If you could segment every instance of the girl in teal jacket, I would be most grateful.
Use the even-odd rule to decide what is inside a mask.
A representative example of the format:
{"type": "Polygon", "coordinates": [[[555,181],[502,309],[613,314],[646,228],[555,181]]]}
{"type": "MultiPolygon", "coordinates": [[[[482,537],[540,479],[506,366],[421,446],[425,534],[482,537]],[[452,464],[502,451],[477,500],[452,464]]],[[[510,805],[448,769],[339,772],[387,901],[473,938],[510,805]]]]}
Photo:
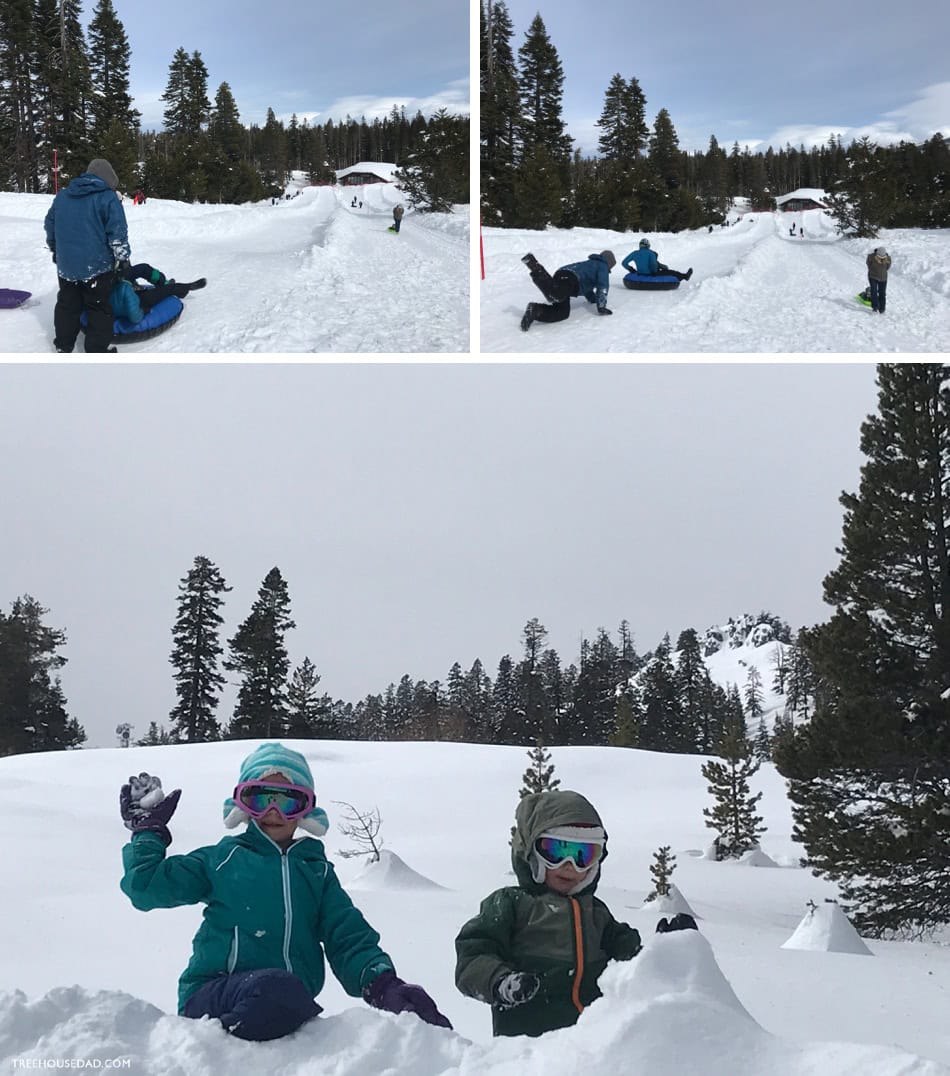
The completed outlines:
{"type": "Polygon", "coordinates": [[[313,999],[324,986],[326,959],[346,992],[388,1012],[410,1011],[436,1026],[452,1027],[425,991],[396,977],[391,958],[378,945],[380,938],[345,893],[319,839],[329,827],[326,813],[315,805],[312,774],[304,756],[277,743],[261,745],[243,761],[238,785],[223,807],[226,828],[246,824],[246,831],[184,855],[166,856],[171,837],[167,824],[177,805],[180,789],[164,797],[159,779],[142,773],[121,788],[120,814],[134,836],[123,849],[124,875],[120,885],[135,907],[143,911],[204,903],[203,921],[194,939],[192,957],[179,981],[178,1012],[186,1017],[214,1016],[236,1037],[261,1041],[289,1034],[322,1010],[313,999]],[[294,839],[298,827],[314,836],[294,839]]]}

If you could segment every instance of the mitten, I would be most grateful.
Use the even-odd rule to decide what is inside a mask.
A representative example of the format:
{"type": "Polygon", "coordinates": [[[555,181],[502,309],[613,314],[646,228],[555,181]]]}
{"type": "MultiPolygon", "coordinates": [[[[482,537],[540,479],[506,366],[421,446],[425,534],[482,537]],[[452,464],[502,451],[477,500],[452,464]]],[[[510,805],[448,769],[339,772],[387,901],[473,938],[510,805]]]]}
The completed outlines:
{"type": "Polygon", "coordinates": [[[115,270],[116,275],[121,278],[126,278],[131,267],[129,259],[120,259],[116,261],[115,270]]]}
{"type": "Polygon", "coordinates": [[[494,1007],[503,1010],[509,1009],[525,1003],[535,996],[540,988],[540,980],[537,975],[527,972],[511,972],[497,982],[493,990],[493,1001],[494,1007]]]}
{"type": "Polygon", "coordinates": [[[363,997],[371,1006],[391,1013],[412,1012],[425,1022],[443,1028],[452,1029],[451,1023],[437,1008],[434,1001],[420,986],[406,983],[395,975],[393,971],[387,969],[374,978],[363,990],[363,997]]]}
{"type": "Polygon", "coordinates": [[[598,315],[612,315],[613,311],[605,307],[598,307],[598,315]]]}
{"type": "Polygon", "coordinates": [[[656,928],[656,933],[665,933],[679,930],[688,929],[699,930],[695,920],[691,915],[684,913],[678,913],[668,921],[665,917],[660,919],[656,928]]]}
{"type": "Polygon", "coordinates": [[[153,832],[159,835],[167,846],[172,840],[168,823],[176,808],[181,792],[178,788],[166,797],[162,791],[160,779],[144,772],[137,776],[131,776],[128,783],[120,788],[120,813],[126,827],[134,833],[143,832],[153,832]]]}

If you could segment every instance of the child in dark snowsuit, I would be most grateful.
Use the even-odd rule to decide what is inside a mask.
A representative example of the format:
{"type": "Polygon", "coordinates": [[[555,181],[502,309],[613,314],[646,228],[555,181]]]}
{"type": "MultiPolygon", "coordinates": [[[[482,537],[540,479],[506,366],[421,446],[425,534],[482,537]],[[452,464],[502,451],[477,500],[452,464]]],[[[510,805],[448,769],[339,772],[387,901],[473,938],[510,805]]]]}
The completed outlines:
{"type": "Polygon", "coordinates": [[[521,321],[521,331],[528,331],[533,321],[556,322],[570,317],[570,298],[582,295],[590,302],[596,304],[598,315],[611,315],[612,311],[606,306],[609,289],[609,271],[617,264],[613,251],[605,250],[598,254],[590,254],[586,261],[569,264],[558,269],[552,277],[531,253],[521,259],[529,268],[532,280],[551,305],[531,302],[527,306],[521,321]]]}
{"type": "Polygon", "coordinates": [[[456,985],[463,994],[488,1002],[492,1008],[493,1035],[535,1035],[574,1024],[585,1007],[601,996],[597,981],[610,959],[629,960],[642,950],[639,932],[614,918],[605,904],[594,895],[606,854],[607,836],[597,811],[582,795],[571,791],[548,791],[526,795],[517,806],[515,831],[511,843],[511,861],[519,884],[494,891],[482,902],[479,914],[462,926],[456,940],[456,985]]]}
{"type": "Polygon", "coordinates": [[[195,1018],[207,1016],[220,1020],[226,1031],[240,1038],[261,1041],[288,1035],[322,1010],[314,1000],[325,982],[325,955],[346,992],[390,1013],[407,1011],[436,1026],[451,1027],[424,990],[397,977],[390,957],[378,947],[379,937],[345,893],[319,839],[329,827],[326,813],[315,805],[312,774],[304,756],[273,742],[259,747],[242,762],[239,783],[224,805],[224,825],[230,829],[244,823],[247,831],[182,855],[165,855],[172,838],[167,825],[178,803],[180,789],[164,797],[159,779],[142,773],[120,789],[120,814],[134,836],[123,848],[124,875],[120,885],[135,907],[143,911],[204,903],[203,922],[194,939],[192,959],[179,980],[178,1014],[195,1018]],[[313,836],[294,840],[298,826],[313,836]]]}

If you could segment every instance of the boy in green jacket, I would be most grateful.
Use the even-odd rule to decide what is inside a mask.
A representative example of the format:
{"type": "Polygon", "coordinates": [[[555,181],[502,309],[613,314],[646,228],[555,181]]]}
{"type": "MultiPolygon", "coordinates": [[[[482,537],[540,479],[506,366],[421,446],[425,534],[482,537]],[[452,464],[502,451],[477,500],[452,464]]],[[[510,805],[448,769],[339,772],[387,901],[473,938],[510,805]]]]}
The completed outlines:
{"type": "Polygon", "coordinates": [[[120,885],[135,907],[143,911],[204,903],[203,922],[194,939],[192,959],[179,980],[179,1014],[195,1018],[207,1016],[219,1019],[226,1030],[239,1038],[262,1041],[288,1035],[322,1010],[314,1000],[325,982],[324,953],[345,992],[387,1012],[413,1012],[429,1024],[452,1027],[425,991],[396,977],[391,958],[378,947],[379,937],[345,893],[319,839],[294,839],[298,827],[319,838],[329,828],[326,813],[315,805],[313,777],[304,755],[276,743],[262,744],[244,760],[234,794],[224,802],[224,825],[230,829],[246,823],[247,831],[183,855],[165,856],[172,838],[167,825],[178,804],[180,789],[164,797],[159,779],[144,773],[130,779],[120,792],[121,817],[134,836],[123,848],[124,875],[120,885]]]}
{"type": "Polygon", "coordinates": [[[511,858],[518,885],[496,890],[483,901],[478,915],[466,923],[457,936],[456,986],[462,993],[492,1005],[493,1035],[537,1035],[574,1024],[585,1007],[602,995],[597,982],[609,960],[630,960],[642,950],[639,931],[615,919],[605,904],[594,895],[607,849],[607,836],[598,813],[585,797],[576,792],[556,790],[526,795],[517,806],[515,831],[511,843],[511,858]]]}

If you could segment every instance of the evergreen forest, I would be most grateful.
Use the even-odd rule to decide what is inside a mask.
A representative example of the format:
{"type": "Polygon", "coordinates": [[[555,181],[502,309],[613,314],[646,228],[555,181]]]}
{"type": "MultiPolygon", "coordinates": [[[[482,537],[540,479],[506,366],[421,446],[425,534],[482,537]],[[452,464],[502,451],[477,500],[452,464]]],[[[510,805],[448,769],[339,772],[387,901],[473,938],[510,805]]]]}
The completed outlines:
{"type": "Polygon", "coordinates": [[[846,146],[833,134],[824,146],[757,149],[721,146],[713,133],[704,152],[681,149],[672,115],[660,106],[649,120],[647,92],[636,77],[615,73],[605,88],[597,155],[583,155],[566,131],[562,110],[565,76],[559,55],[539,12],[525,32],[523,43],[515,50],[515,30],[504,0],[480,0],[481,213],[485,225],[531,229],[580,226],[620,231],[679,231],[723,222],[734,199],[745,198],[752,209],[775,209],[775,198],[800,188],[822,188],[834,197],[833,212],[843,233],[871,237],[879,227],[950,227],[950,146],[939,132],[925,142],[878,146],[865,137],[846,146]]]}
{"type": "Polygon", "coordinates": [[[469,118],[442,110],[427,119],[420,111],[410,118],[395,104],[387,117],[369,122],[351,116],[314,125],[293,115],[287,124],[268,109],[264,125],[243,122],[229,82],[224,81],[211,93],[208,70],[199,51],[179,47],[169,61],[162,131],[143,130],[130,93],[131,47],[111,0],[97,0],[87,34],[81,23],[81,0],[4,0],[0,5],[0,191],[51,193],[84,171],[91,158],[104,157],[114,166],[123,191],[141,188],[150,196],[188,201],[239,203],[280,195],[291,170],[302,171],[316,184],[335,183],[335,172],[363,161],[396,163],[404,176],[424,179],[416,202],[429,209],[469,200],[469,118]]]}

